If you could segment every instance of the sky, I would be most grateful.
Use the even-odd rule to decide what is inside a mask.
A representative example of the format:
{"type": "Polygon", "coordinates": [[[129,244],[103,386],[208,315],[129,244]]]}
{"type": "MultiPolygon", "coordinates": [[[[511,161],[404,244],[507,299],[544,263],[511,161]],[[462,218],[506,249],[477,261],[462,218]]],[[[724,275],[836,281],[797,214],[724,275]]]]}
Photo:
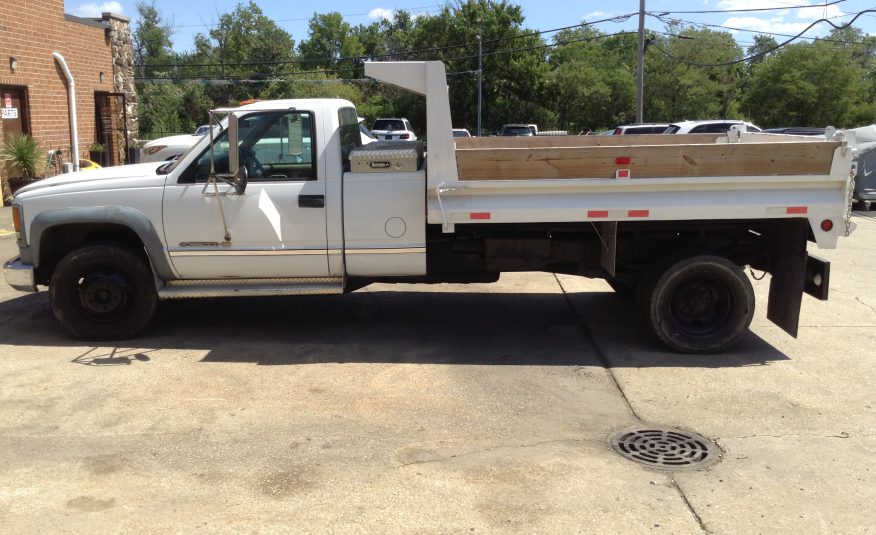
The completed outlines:
{"type": "MultiPolygon", "coordinates": [[[[872,0],[842,0],[832,5],[837,0],[646,0],[646,11],[660,15],[665,19],[679,19],[687,23],[704,24],[715,30],[730,31],[743,48],[750,46],[756,33],[771,33],[779,43],[802,31],[816,20],[826,18],[839,25],[849,22],[859,12],[873,8],[874,12],[860,15],[853,25],[869,34],[876,34],[876,6],[872,0]],[[751,11],[764,8],[777,8],[766,11],[751,11]],[[702,13],[702,11],[720,11],[716,13],[702,13]]],[[[308,21],[312,18],[318,4],[318,13],[339,12],[350,25],[366,24],[390,16],[394,10],[405,10],[416,15],[437,13],[444,4],[439,0],[325,0],[315,4],[293,0],[256,0],[263,13],[292,35],[297,43],[307,38],[308,21]]],[[[580,23],[612,19],[594,25],[604,33],[637,30],[639,0],[592,1],[552,0],[510,0],[522,7],[525,18],[524,25],[527,29],[544,31],[580,23]]],[[[164,20],[174,23],[173,43],[176,51],[191,51],[196,33],[205,33],[217,22],[219,14],[232,11],[241,0],[153,0],[164,20]]],[[[95,17],[107,11],[131,17],[136,25],[136,0],[91,1],[87,0],[65,0],[65,11],[76,16],[95,17]]],[[[812,38],[826,35],[832,27],[823,21],[803,35],[812,38]]],[[[666,24],[655,18],[646,16],[646,27],[652,30],[663,30],[666,24]]],[[[551,33],[542,36],[550,41],[551,33]]]]}

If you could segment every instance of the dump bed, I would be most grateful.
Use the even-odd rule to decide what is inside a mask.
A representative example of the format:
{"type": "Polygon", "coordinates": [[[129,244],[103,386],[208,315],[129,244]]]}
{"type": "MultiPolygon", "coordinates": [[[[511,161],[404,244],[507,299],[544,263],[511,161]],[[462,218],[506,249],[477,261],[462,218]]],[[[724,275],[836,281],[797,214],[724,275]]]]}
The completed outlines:
{"type": "Polygon", "coordinates": [[[842,143],[838,141],[738,143],[726,143],[727,136],[710,134],[668,135],[593,136],[562,136],[551,138],[513,138],[493,137],[458,139],[456,143],[458,180],[616,179],[620,170],[626,178],[636,180],[659,178],[682,177],[829,175],[835,151],[842,143]]]}
{"type": "Polygon", "coordinates": [[[727,134],[453,138],[445,69],[440,62],[366,63],[367,75],[427,96],[427,173],[428,223],[441,225],[444,232],[455,232],[456,225],[536,223],[723,220],[779,218],[806,218],[819,247],[834,248],[838,237],[852,231],[850,216],[853,135],[830,130],[823,139],[743,132],[734,128],[727,134]]]}

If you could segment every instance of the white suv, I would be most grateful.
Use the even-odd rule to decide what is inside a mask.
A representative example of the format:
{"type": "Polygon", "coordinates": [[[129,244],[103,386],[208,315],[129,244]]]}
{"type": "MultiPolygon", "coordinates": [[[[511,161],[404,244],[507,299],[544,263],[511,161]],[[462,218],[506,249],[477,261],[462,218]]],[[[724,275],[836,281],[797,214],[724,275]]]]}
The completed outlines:
{"type": "Polygon", "coordinates": [[[384,140],[388,141],[393,140],[414,141],[418,139],[409,121],[405,118],[377,118],[370,132],[379,140],[384,140]]]}
{"type": "Polygon", "coordinates": [[[672,124],[662,133],[669,134],[684,134],[707,133],[727,133],[733,125],[744,125],[747,132],[761,132],[762,129],[748,122],[740,120],[699,120],[697,121],[684,121],[672,124]]]}

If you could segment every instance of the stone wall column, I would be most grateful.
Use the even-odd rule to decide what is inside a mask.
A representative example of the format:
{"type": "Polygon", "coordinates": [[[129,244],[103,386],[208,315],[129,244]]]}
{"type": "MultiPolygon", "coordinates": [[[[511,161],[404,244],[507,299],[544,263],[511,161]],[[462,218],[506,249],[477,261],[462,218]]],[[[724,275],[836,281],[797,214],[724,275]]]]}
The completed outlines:
{"type": "MultiPolygon", "coordinates": [[[[133,44],[133,39],[130,27],[130,18],[111,13],[102,13],[102,20],[107,26],[108,37],[111,43],[113,62],[113,91],[124,95],[125,99],[126,123],[125,127],[130,148],[137,148],[139,131],[137,107],[137,95],[135,87],[135,78],[133,44]]],[[[120,142],[118,151],[122,151],[117,161],[127,161],[124,152],[124,144],[120,142]]]]}

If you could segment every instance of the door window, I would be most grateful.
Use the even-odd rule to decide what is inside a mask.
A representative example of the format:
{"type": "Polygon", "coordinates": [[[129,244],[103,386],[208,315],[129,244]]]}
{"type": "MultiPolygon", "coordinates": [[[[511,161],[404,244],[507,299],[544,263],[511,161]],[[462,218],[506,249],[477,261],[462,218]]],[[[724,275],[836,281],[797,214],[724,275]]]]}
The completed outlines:
{"type": "MultiPolygon", "coordinates": [[[[249,182],[263,182],[316,180],[315,149],[312,115],[308,112],[273,112],[248,114],[240,118],[238,131],[240,164],[247,168],[249,182]]],[[[179,183],[206,182],[209,177],[211,162],[209,146],[179,178],[179,183]]],[[[213,155],[217,173],[228,173],[228,138],[226,129],[214,140],[213,155]]]]}

